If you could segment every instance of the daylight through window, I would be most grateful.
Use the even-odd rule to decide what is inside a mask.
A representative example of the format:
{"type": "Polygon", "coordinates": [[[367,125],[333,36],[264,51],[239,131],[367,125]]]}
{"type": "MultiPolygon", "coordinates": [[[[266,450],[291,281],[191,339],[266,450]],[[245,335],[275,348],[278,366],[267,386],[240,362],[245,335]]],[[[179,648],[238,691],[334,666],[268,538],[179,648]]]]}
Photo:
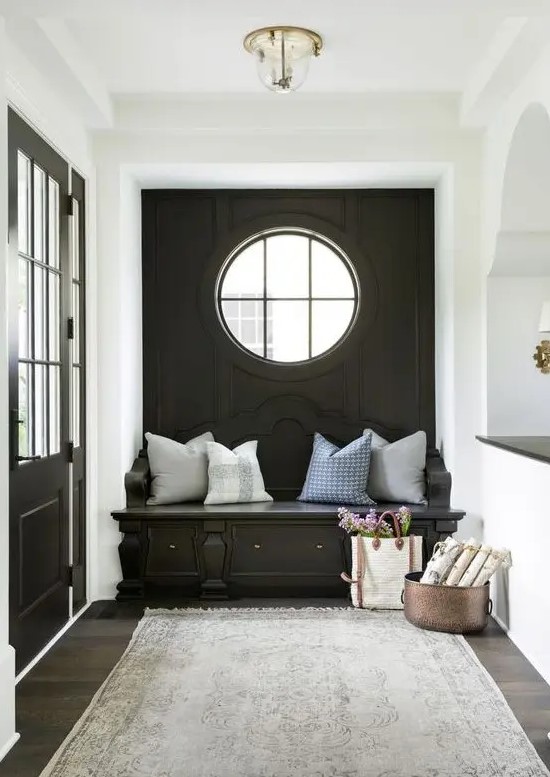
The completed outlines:
{"type": "Polygon", "coordinates": [[[281,362],[301,362],[317,357],[330,350],[345,337],[353,322],[358,304],[357,284],[348,259],[335,245],[318,235],[304,231],[280,230],[259,235],[237,250],[229,259],[222,273],[218,291],[220,315],[230,333],[246,350],[264,359],[281,362]]]}

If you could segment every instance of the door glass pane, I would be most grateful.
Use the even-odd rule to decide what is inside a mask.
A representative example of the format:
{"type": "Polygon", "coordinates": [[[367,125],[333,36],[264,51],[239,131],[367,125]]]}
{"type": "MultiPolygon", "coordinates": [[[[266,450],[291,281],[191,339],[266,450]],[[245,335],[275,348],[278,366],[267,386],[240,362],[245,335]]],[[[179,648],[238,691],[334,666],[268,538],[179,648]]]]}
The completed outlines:
{"type": "Polygon", "coordinates": [[[35,164],[34,167],[34,258],[41,261],[45,261],[46,229],[45,206],[46,208],[46,175],[44,171],[35,164]]]}
{"type": "Polygon", "coordinates": [[[24,456],[30,455],[31,451],[32,429],[32,393],[29,381],[30,369],[28,364],[20,362],[19,367],[18,385],[19,405],[18,409],[19,427],[18,437],[19,441],[19,455],[24,456]]]}
{"type": "Polygon", "coordinates": [[[73,290],[73,309],[74,329],[73,352],[73,363],[80,363],[80,286],[77,282],[72,284],[73,290]]]}
{"type": "Polygon", "coordinates": [[[223,298],[231,297],[240,298],[263,296],[264,288],[263,242],[260,240],[243,250],[232,263],[223,280],[222,293],[223,298]]]}
{"type": "Polygon", "coordinates": [[[73,216],[71,220],[71,235],[72,275],[73,279],[78,280],[80,279],[80,246],[79,242],[80,228],[80,222],[79,201],[74,198],[72,200],[73,216]]]}
{"type": "Polygon", "coordinates": [[[49,366],[49,451],[50,455],[60,452],[61,448],[60,441],[61,437],[60,422],[60,368],[55,366],[49,366]]]}
{"type": "Polygon", "coordinates": [[[226,300],[221,303],[225,322],[236,340],[249,350],[261,356],[264,356],[263,307],[263,302],[258,302],[251,300],[226,300]]]}
{"type": "Polygon", "coordinates": [[[46,294],[47,290],[46,285],[46,276],[47,270],[35,264],[34,272],[34,359],[43,360],[47,359],[46,342],[46,334],[47,330],[46,323],[46,294]]]}
{"type": "Polygon", "coordinates": [[[312,243],[312,297],[319,297],[346,298],[353,299],[355,295],[354,288],[350,273],[343,260],[336,253],[323,243],[315,240],[312,243]]]}
{"type": "Polygon", "coordinates": [[[49,272],[49,291],[48,295],[49,317],[48,336],[49,334],[49,361],[59,361],[60,357],[59,342],[60,344],[60,296],[59,292],[60,278],[56,273],[49,272]]]}
{"type": "Polygon", "coordinates": [[[312,356],[316,356],[330,349],[345,333],[352,319],[354,308],[353,300],[331,301],[312,301],[312,356]]]}
{"type": "Polygon", "coordinates": [[[267,357],[277,361],[288,362],[307,360],[309,356],[309,303],[305,301],[268,301],[267,306],[267,357]]]}
{"type": "Polygon", "coordinates": [[[59,268],[59,228],[60,224],[59,219],[59,184],[49,176],[48,181],[48,190],[49,194],[48,199],[48,262],[52,267],[59,268]]]}
{"type": "Polygon", "coordinates": [[[44,365],[34,365],[34,400],[35,448],[34,454],[43,456],[47,454],[47,434],[48,416],[46,375],[47,367],[44,365]]]}
{"type": "Polygon", "coordinates": [[[73,417],[72,422],[73,440],[75,448],[80,446],[80,368],[76,366],[73,369],[72,407],[73,411],[72,415],[73,417]]]}
{"type": "Polygon", "coordinates": [[[30,278],[30,264],[27,259],[19,258],[19,290],[18,309],[19,331],[19,356],[26,359],[29,355],[30,329],[31,287],[30,278]]]}
{"type": "Polygon", "coordinates": [[[23,253],[30,254],[30,231],[31,209],[31,162],[29,158],[20,151],[18,151],[18,250],[23,253]]]}
{"type": "Polygon", "coordinates": [[[273,298],[279,298],[296,297],[307,298],[309,294],[309,238],[300,235],[286,234],[266,237],[267,251],[267,296],[273,298]]]}

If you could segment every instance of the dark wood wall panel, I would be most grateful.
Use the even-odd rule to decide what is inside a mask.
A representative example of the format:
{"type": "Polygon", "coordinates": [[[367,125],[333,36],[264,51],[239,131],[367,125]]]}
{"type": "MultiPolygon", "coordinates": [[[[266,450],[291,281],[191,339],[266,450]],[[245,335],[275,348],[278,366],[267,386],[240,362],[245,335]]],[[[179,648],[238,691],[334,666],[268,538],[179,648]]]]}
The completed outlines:
{"type": "MultiPolygon", "coordinates": [[[[286,395],[293,396],[297,390],[296,383],[276,381],[271,382],[233,365],[230,388],[231,396],[230,410],[232,414],[248,411],[254,411],[258,405],[258,397],[262,396],[265,401],[269,399],[286,395]]],[[[346,390],[344,365],[338,365],[327,374],[320,375],[313,380],[300,382],[300,391],[321,411],[341,414],[345,414],[346,396],[346,390]]]]}
{"type": "Polygon", "coordinates": [[[312,434],[317,430],[344,441],[354,438],[367,423],[392,439],[423,428],[432,446],[435,442],[433,191],[427,190],[307,190],[155,191],[143,192],[144,425],[144,429],[183,440],[210,428],[221,442],[232,445],[249,438],[259,439],[259,455],[267,485],[278,498],[291,498],[301,486],[309,458],[312,434]],[[357,322],[346,341],[330,355],[306,365],[273,365],[246,355],[227,337],[217,317],[215,299],[216,278],[226,257],[244,238],[270,227],[300,227],[314,230],[340,245],[355,266],[361,291],[361,304],[357,322]]]}
{"type": "Polygon", "coordinates": [[[231,227],[237,227],[244,223],[263,217],[271,219],[274,213],[282,213],[312,215],[340,229],[344,229],[346,218],[346,204],[341,192],[331,193],[327,191],[321,199],[317,191],[305,192],[301,194],[293,193],[282,193],[275,191],[263,192],[261,197],[256,196],[255,191],[240,194],[233,192],[229,198],[230,223],[231,227]]]}

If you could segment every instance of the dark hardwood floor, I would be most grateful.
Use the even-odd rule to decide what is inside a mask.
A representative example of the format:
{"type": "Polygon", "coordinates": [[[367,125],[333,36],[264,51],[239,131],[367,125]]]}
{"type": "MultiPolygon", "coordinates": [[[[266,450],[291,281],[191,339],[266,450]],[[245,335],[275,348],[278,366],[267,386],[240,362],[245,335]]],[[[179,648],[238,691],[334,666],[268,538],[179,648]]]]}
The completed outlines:
{"type": "MultiPolygon", "coordinates": [[[[143,611],[143,605],[131,603],[95,602],[44,658],[17,686],[17,726],[22,738],[0,765],[0,777],[37,777],[87,706],[96,691],[121,656],[143,611]]],[[[467,639],[502,691],[514,713],[546,765],[550,767],[550,742],[547,737],[550,726],[550,688],[496,624],[492,622],[482,634],[467,639]]],[[[250,599],[237,602],[221,603],[213,606],[347,606],[347,602],[338,600],[268,600],[250,599]]],[[[200,605],[178,602],[179,606],[200,605]]],[[[150,599],[149,606],[161,605],[150,599]]]]}

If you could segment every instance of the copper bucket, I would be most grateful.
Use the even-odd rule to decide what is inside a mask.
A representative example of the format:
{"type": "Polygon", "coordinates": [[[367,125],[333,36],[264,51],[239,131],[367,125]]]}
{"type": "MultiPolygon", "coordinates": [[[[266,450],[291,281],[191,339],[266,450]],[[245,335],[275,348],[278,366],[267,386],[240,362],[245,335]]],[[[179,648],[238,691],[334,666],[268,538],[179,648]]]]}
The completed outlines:
{"type": "Polygon", "coordinates": [[[482,586],[465,587],[425,584],[419,582],[423,572],[414,572],[405,575],[404,590],[402,596],[404,604],[404,615],[409,622],[418,627],[430,630],[452,633],[468,633],[481,631],[487,626],[488,618],[492,610],[492,602],[489,596],[489,582],[482,586]]]}

